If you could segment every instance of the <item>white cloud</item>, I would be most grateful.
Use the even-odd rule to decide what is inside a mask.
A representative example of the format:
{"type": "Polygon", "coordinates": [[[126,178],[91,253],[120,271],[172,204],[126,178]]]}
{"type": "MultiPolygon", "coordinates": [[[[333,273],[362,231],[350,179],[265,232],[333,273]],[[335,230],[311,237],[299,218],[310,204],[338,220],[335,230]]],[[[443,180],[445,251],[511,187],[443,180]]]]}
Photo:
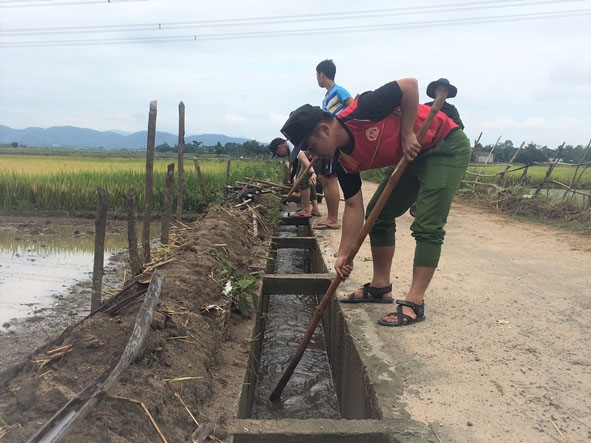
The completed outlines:
{"type": "Polygon", "coordinates": [[[178,127],[178,103],[182,100],[186,106],[186,134],[213,132],[267,141],[275,137],[290,111],[304,103],[320,104],[323,94],[314,76],[316,63],[330,57],[337,63],[337,82],[356,94],[398,78],[418,77],[422,102],[427,100],[425,89],[430,81],[444,76],[459,88],[458,96],[452,101],[459,109],[471,139],[481,133],[491,144],[501,134],[542,144],[557,145],[567,138],[571,144],[586,144],[590,136],[591,108],[591,63],[587,46],[591,36],[590,12],[564,18],[559,11],[584,8],[585,1],[503,8],[408,15],[411,7],[434,6],[443,9],[451,4],[425,0],[404,4],[381,1],[366,4],[350,1],[318,1],[302,0],[296,3],[228,0],[215,1],[154,1],[0,9],[0,31],[28,29],[105,26],[114,31],[106,34],[72,33],[57,35],[10,36],[0,32],[0,123],[16,128],[31,126],[74,125],[98,129],[145,130],[150,100],[158,100],[157,129],[175,133],[178,127]],[[318,29],[406,23],[432,23],[414,28],[350,32],[339,31],[275,37],[153,43],[12,48],[5,45],[13,41],[48,41],[70,39],[159,37],[318,29]],[[313,14],[355,11],[360,18],[365,11],[401,8],[405,14],[326,22],[311,19],[313,14]],[[203,21],[243,19],[256,17],[276,17],[255,25],[224,27],[203,21]],[[516,15],[553,11],[554,19],[513,21],[516,15]],[[470,25],[465,19],[504,15],[511,18],[470,25]],[[148,24],[155,29],[160,24],[162,30],[129,32],[129,25],[148,24]],[[202,23],[172,31],[170,24],[202,23]],[[296,19],[294,23],[282,23],[283,19],[296,19]]]}

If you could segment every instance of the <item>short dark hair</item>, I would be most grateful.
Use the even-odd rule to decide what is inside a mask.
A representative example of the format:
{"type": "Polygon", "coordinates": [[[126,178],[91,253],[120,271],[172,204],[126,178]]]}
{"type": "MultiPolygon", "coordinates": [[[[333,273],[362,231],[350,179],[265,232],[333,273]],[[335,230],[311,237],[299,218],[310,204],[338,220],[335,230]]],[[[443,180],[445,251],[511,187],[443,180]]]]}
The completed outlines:
{"type": "Polygon", "coordinates": [[[273,155],[273,159],[276,155],[276,152],[279,146],[285,142],[286,140],[280,137],[276,137],[278,138],[273,139],[268,146],[269,149],[273,155]]]}
{"type": "Polygon", "coordinates": [[[336,73],[336,66],[333,61],[334,60],[328,59],[326,59],[318,64],[316,68],[317,73],[324,73],[329,80],[334,80],[336,73]]]}

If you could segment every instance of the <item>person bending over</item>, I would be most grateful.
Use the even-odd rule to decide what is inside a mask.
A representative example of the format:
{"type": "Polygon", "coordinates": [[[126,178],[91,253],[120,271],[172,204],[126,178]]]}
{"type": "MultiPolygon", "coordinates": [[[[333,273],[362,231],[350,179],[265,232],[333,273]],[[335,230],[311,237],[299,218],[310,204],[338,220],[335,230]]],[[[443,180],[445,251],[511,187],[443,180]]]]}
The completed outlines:
{"type": "Polygon", "coordinates": [[[348,251],[360,232],[364,222],[364,207],[360,171],[386,167],[386,174],[368,205],[366,215],[370,213],[388,181],[390,174],[404,155],[409,163],[369,233],[373,263],[373,275],[370,282],[340,300],[344,303],[358,303],[369,302],[392,303],[391,271],[395,249],[396,218],[404,214],[416,199],[421,208],[410,228],[415,242],[412,282],[404,300],[396,300],[397,309],[380,317],[377,322],[386,326],[404,326],[425,319],[425,293],[438,265],[445,233],[444,228],[454,195],[467,168],[471,153],[469,140],[455,122],[442,113],[437,113],[423,140],[419,143],[416,134],[429,113],[430,107],[418,103],[419,93],[416,79],[407,78],[391,82],[375,90],[364,93],[336,117],[308,104],[301,106],[292,112],[281,131],[295,146],[293,150],[307,150],[314,157],[329,159],[335,157],[342,168],[338,173],[338,178],[345,200],[341,236],[335,268],[340,278],[345,279],[353,272],[353,260],[347,260],[348,251]]]}
{"type": "MultiPolygon", "coordinates": [[[[300,199],[301,209],[291,214],[290,217],[298,218],[316,216],[321,216],[315,188],[317,175],[313,167],[300,182],[298,187],[300,194],[300,199]]],[[[303,172],[309,164],[310,160],[304,151],[293,152],[294,146],[291,142],[279,137],[272,140],[269,146],[269,150],[273,153],[273,158],[278,157],[288,157],[293,170],[295,170],[295,175],[291,174],[292,180],[303,172]]]]}

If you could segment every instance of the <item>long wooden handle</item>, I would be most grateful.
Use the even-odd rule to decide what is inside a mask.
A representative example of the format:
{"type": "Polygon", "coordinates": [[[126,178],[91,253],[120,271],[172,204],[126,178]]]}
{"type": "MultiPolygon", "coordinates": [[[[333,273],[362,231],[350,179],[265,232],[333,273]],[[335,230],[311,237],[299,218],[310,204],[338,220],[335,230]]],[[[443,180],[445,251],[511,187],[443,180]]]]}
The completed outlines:
{"type": "Polygon", "coordinates": [[[292,187],[286,197],[286,199],[289,199],[295,191],[302,180],[303,178],[308,172],[312,167],[314,162],[312,160],[305,169],[298,177],[294,183],[292,187]]]}
{"type": "MultiPolygon", "coordinates": [[[[328,304],[335,293],[342,280],[337,273],[316,309],[312,319],[299,345],[276,387],[270,396],[270,401],[275,401],[279,399],[283,390],[291,377],[311,339],[312,336],[328,304]]],[[[378,216],[382,210],[392,191],[398,183],[402,175],[408,164],[408,161],[404,155],[392,173],[384,189],[374,207],[367,218],[353,245],[349,249],[345,262],[352,262],[360,248],[378,216]]],[[[421,141],[444,102],[446,97],[443,96],[436,99],[427,117],[423,123],[417,135],[418,142],[421,141]]]]}

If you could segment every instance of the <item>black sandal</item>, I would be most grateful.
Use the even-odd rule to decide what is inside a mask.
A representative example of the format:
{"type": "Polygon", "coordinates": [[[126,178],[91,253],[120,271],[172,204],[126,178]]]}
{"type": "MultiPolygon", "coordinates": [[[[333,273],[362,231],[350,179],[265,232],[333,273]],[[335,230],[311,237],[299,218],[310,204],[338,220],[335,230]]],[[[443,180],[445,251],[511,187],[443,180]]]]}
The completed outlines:
{"type": "Polygon", "coordinates": [[[355,298],[355,292],[349,294],[340,300],[341,303],[393,303],[394,301],[393,297],[383,298],[384,294],[392,291],[392,284],[382,288],[371,287],[369,282],[362,286],[363,292],[362,298],[355,298]]]}
{"type": "Polygon", "coordinates": [[[386,326],[405,326],[417,322],[424,320],[426,317],[424,313],[424,304],[420,305],[404,300],[395,300],[398,306],[396,311],[387,314],[383,316],[378,319],[378,324],[386,326]],[[403,313],[403,306],[411,307],[416,315],[416,318],[413,318],[403,313]],[[397,316],[397,322],[390,322],[383,319],[388,316],[397,316]]]}

